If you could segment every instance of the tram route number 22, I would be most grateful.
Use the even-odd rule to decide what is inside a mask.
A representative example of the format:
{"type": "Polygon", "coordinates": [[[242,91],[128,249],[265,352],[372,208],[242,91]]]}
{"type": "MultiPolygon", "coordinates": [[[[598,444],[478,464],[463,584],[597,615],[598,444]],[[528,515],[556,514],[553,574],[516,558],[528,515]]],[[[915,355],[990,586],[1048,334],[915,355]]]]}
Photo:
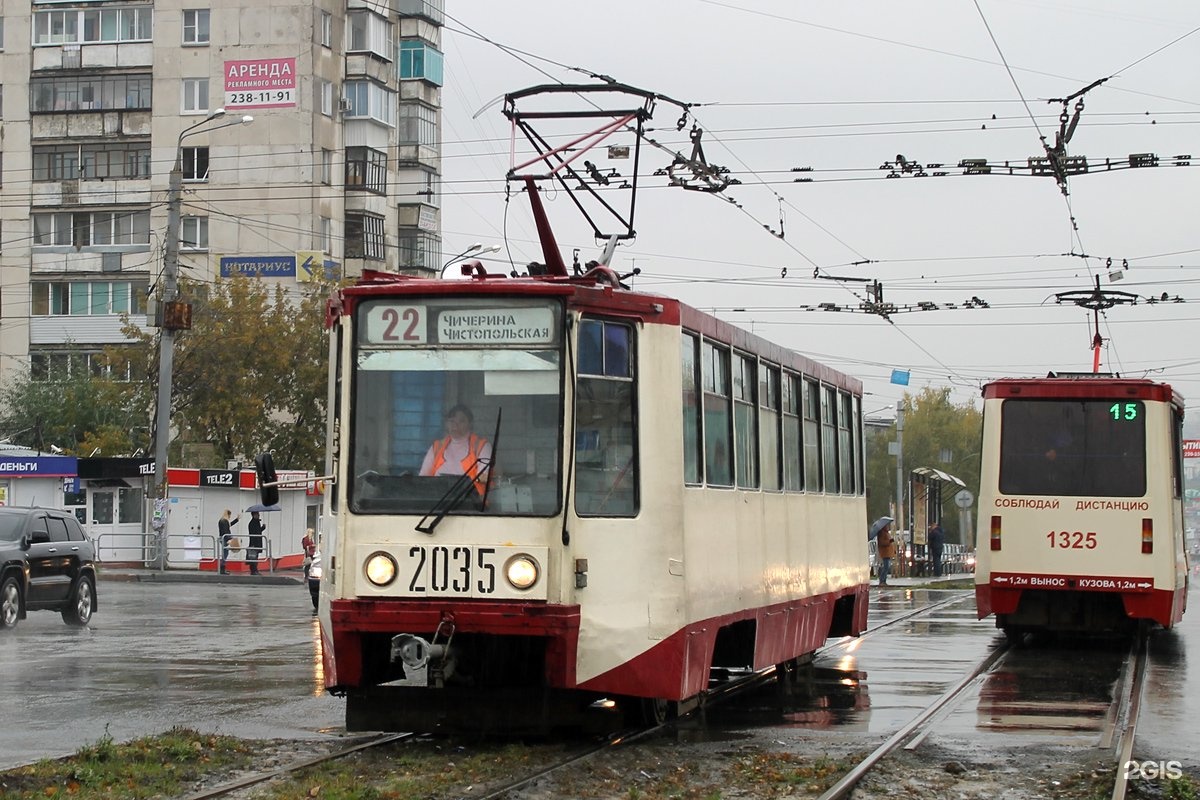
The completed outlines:
{"type": "Polygon", "coordinates": [[[370,343],[399,345],[410,344],[423,344],[426,340],[426,323],[425,308],[421,306],[380,303],[372,306],[367,314],[367,339],[370,343]]]}
{"type": "Polygon", "coordinates": [[[414,546],[409,549],[409,562],[411,573],[408,590],[415,593],[490,594],[496,590],[496,567],[493,562],[496,550],[492,548],[473,548],[461,546],[414,546]]]}
{"type": "Polygon", "coordinates": [[[1096,532],[1066,531],[1051,531],[1045,534],[1051,548],[1066,549],[1095,549],[1097,545],[1096,532]]]}

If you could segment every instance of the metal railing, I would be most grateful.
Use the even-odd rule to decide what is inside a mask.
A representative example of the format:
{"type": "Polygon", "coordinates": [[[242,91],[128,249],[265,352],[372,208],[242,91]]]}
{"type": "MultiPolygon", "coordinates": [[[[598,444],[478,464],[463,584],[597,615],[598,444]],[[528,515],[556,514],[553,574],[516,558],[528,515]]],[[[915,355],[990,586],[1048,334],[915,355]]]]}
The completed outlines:
{"type": "MultiPolygon", "coordinates": [[[[171,566],[198,566],[202,560],[221,560],[216,534],[168,534],[164,540],[166,558],[159,562],[159,537],[152,533],[103,533],[93,538],[97,554],[97,561],[101,561],[99,554],[105,550],[118,554],[117,561],[137,561],[152,567],[157,564],[162,571],[171,566]],[[128,552],[129,558],[120,557],[128,552]]],[[[275,572],[270,539],[263,535],[263,546],[256,561],[269,572],[275,572]]],[[[237,551],[230,551],[228,561],[245,561],[245,536],[235,534],[227,538],[240,540],[241,546],[237,551]]]]}

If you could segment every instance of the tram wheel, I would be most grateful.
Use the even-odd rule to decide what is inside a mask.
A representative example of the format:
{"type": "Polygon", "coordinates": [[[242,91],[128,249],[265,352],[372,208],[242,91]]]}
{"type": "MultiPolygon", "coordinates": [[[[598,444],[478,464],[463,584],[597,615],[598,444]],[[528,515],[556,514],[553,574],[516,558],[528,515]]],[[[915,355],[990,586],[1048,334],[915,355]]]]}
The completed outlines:
{"type": "Polygon", "coordinates": [[[664,724],[677,716],[677,705],[666,699],[627,697],[619,701],[619,707],[623,710],[626,724],[640,726],[658,726],[664,724]]]}

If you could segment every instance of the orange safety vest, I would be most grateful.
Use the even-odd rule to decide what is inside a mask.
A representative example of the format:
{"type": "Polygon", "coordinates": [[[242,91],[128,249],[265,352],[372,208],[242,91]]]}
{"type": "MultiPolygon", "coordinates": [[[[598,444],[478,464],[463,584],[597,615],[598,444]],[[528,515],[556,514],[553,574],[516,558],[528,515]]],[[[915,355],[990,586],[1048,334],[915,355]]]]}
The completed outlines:
{"type": "MultiPolygon", "coordinates": [[[[468,439],[468,453],[460,463],[464,473],[470,477],[474,484],[475,490],[482,496],[485,492],[485,483],[478,478],[482,465],[482,452],[487,440],[472,433],[468,439]]],[[[431,474],[436,476],[446,460],[445,452],[451,442],[451,437],[447,436],[433,444],[433,458],[431,468],[431,474]]]]}

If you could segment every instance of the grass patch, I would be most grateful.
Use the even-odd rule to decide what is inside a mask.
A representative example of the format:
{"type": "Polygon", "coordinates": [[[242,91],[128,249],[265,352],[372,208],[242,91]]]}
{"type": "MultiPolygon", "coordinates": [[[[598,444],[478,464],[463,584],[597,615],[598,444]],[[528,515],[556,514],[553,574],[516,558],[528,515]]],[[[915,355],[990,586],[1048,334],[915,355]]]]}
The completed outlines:
{"type": "Polygon", "coordinates": [[[554,760],[565,750],[557,745],[505,744],[466,746],[443,740],[415,740],[395,743],[362,751],[339,759],[322,763],[274,781],[255,792],[254,797],[264,800],[292,800],[309,796],[323,800],[424,800],[458,797],[480,787],[495,785],[554,760]]]}
{"type": "Polygon", "coordinates": [[[248,767],[255,757],[250,743],[230,737],[202,734],[185,728],[174,728],[165,733],[118,744],[107,734],[97,742],[83,747],[70,757],[44,761],[0,773],[0,796],[14,800],[26,800],[64,797],[74,800],[138,800],[142,798],[178,796],[197,781],[212,773],[248,767]]]}
{"type": "Polygon", "coordinates": [[[754,790],[756,796],[769,797],[782,795],[789,796],[799,789],[814,796],[822,794],[860,762],[863,755],[848,755],[841,758],[822,756],[815,758],[809,755],[780,752],[760,752],[737,759],[727,770],[728,783],[732,786],[754,790]]]}

